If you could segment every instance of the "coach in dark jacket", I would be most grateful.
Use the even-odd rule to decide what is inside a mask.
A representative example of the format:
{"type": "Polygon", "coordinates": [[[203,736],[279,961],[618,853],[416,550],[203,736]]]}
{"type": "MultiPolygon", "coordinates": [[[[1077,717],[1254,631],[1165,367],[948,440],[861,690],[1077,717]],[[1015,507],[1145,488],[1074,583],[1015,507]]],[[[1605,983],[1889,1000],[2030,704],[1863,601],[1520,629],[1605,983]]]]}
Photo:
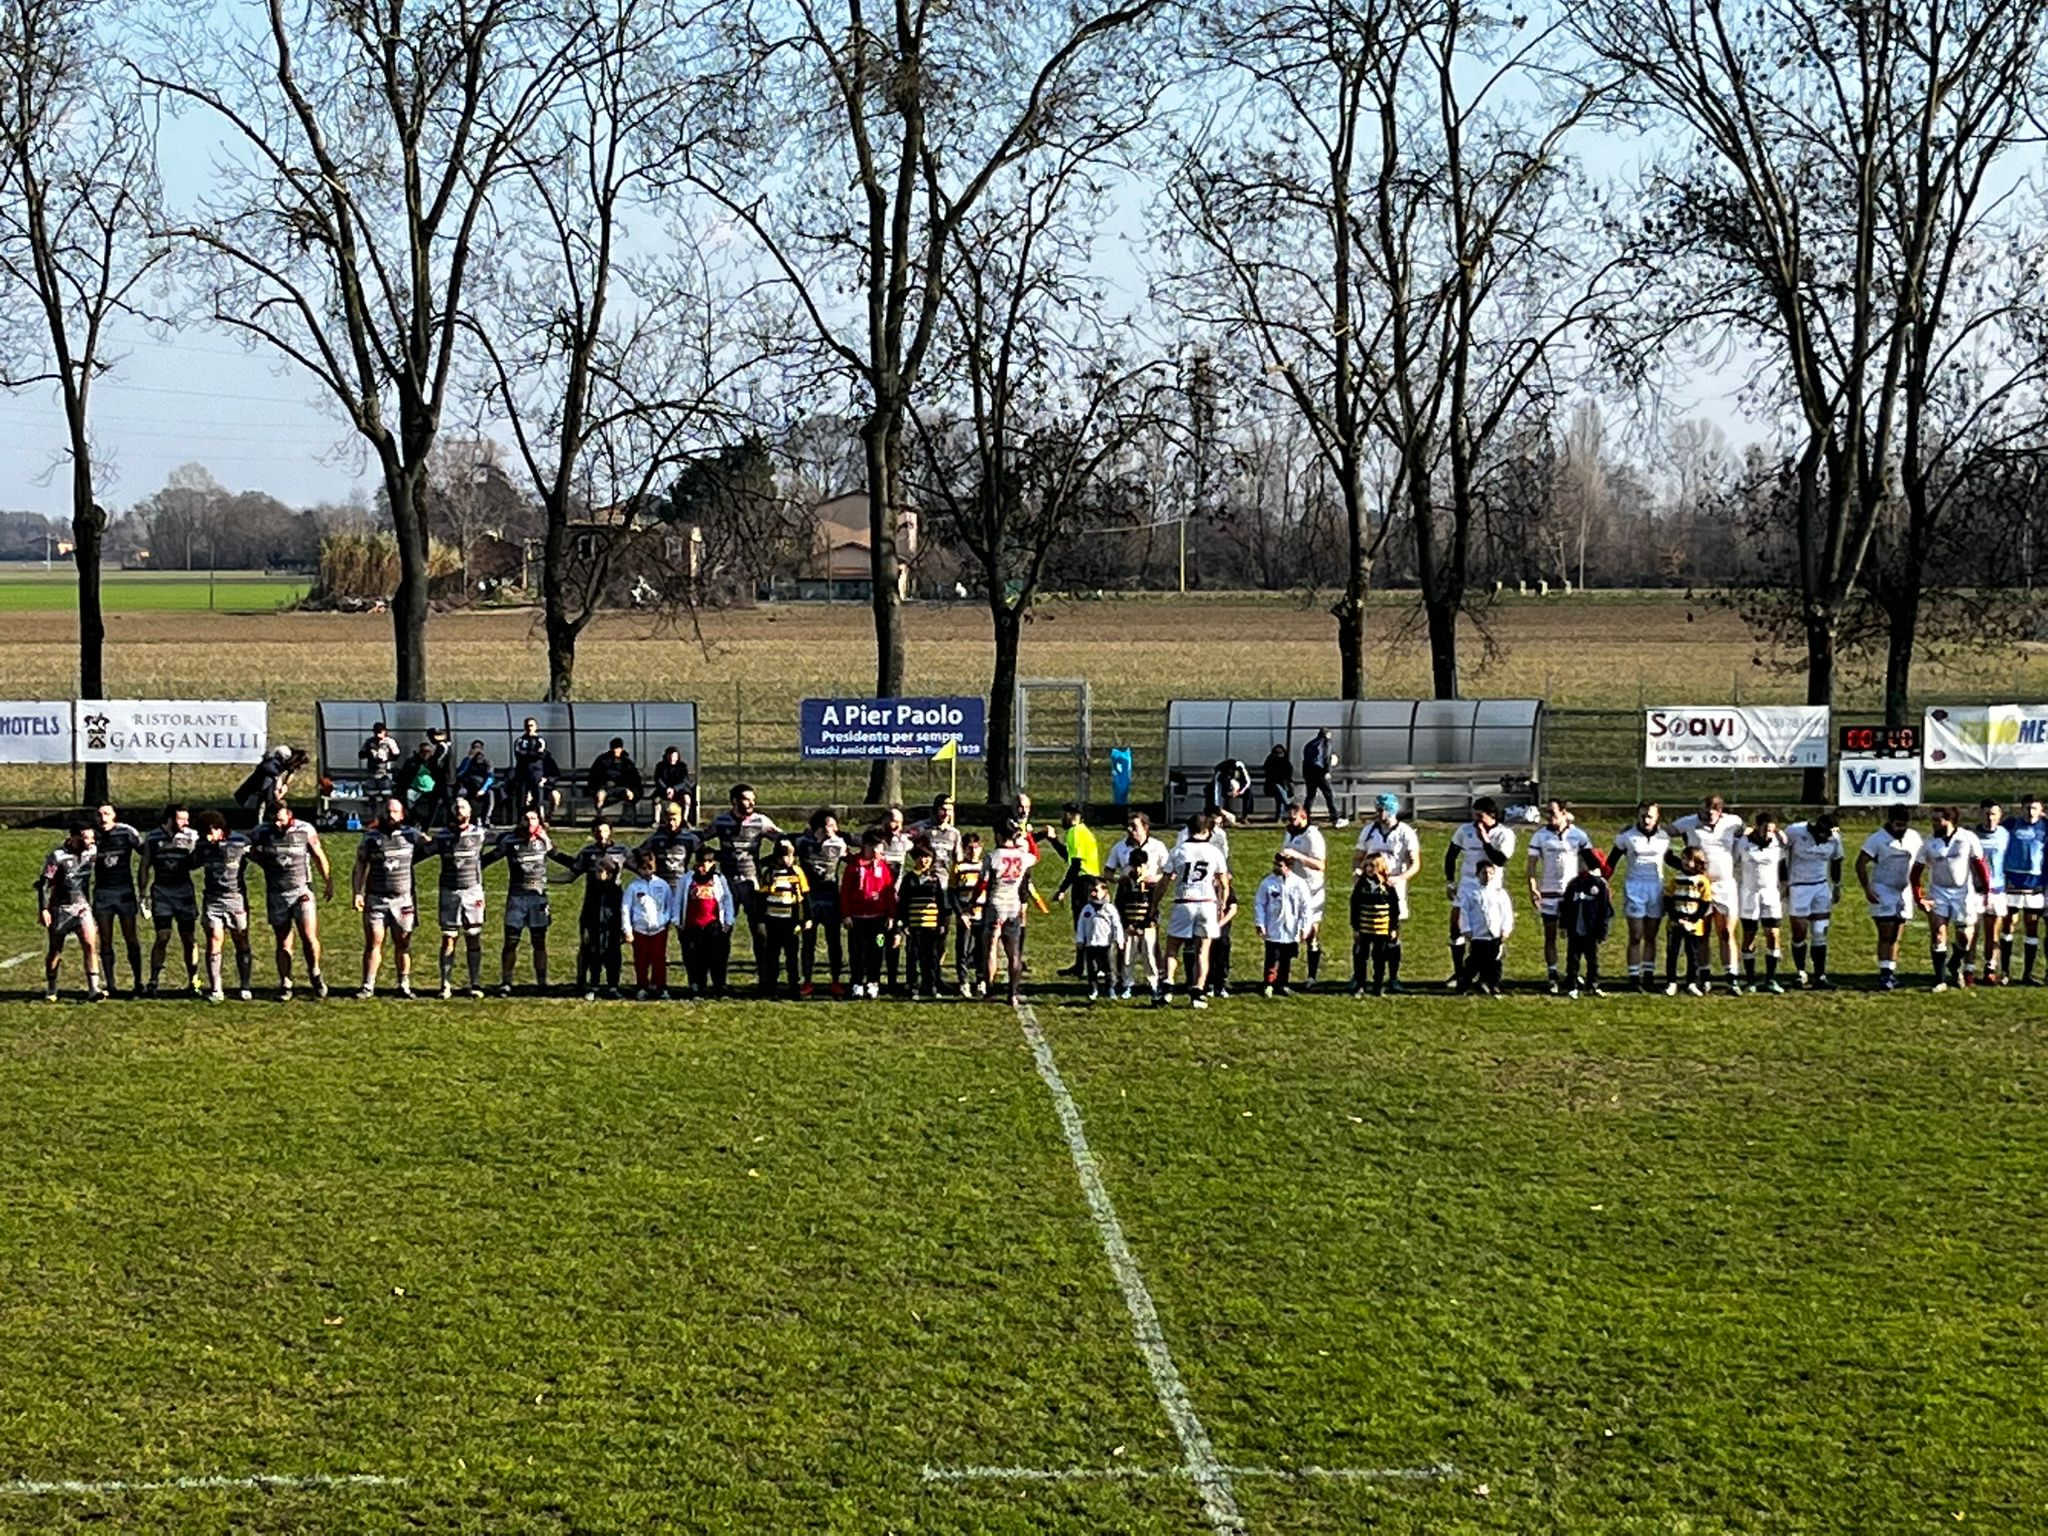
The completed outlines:
{"type": "Polygon", "coordinates": [[[623,739],[614,737],[606,751],[598,757],[589,770],[586,783],[595,811],[602,811],[608,803],[630,804],[639,798],[643,789],[642,775],[626,751],[623,739]]]}

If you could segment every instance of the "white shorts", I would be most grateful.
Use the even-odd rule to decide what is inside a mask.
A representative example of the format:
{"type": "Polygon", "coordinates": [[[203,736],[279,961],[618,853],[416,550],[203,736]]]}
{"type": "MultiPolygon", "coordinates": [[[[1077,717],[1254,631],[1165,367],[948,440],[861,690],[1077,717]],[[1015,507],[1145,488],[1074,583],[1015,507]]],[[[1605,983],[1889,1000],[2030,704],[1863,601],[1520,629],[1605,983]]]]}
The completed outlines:
{"type": "Polygon", "coordinates": [[[1304,931],[1319,928],[1326,916],[1327,887],[1313,889],[1308,905],[1308,914],[1304,931]]]}
{"type": "Polygon", "coordinates": [[[2008,905],[2006,893],[2002,890],[1987,893],[1984,899],[1984,910],[1987,915],[1995,919],[2002,920],[2008,915],[2008,905]]]}
{"type": "Polygon", "coordinates": [[[1713,894],[1711,907],[1725,919],[1732,920],[1736,918],[1740,903],[1736,884],[1733,880],[1726,883],[1712,881],[1713,894]]]}
{"type": "Polygon", "coordinates": [[[1214,940],[1222,933],[1218,909],[1213,901],[1195,904],[1175,904],[1170,911],[1167,929],[1167,937],[1180,940],[1214,940]]]}
{"type": "Polygon", "coordinates": [[[1983,913],[1982,897],[1972,888],[1930,887],[1927,891],[1930,917],[1947,922],[1957,922],[1967,925],[1974,924],[1983,913]]]}
{"type": "Polygon", "coordinates": [[[1797,919],[1827,918],[1832,910],[1834,895],[1832,886],[1825,882],[1795,884],[1790,891],[1790,915],[1797,919]]]}
{"type": "Polygon", "coordinates": [[[1663,891],[1661,886],[1651,887],[1637,887],[1625,885],[1623,889],[1623,914],[1625,918],[1639,920],[1661,919],[1663,915],[1663,891]]]}
{"type": "Polygon", "coordinates": [[[1868,911],[1873,920],[1896,920],[1902,922],[1911,922],[1912,903],[1905,890],[1875,886],[1876,900],[1868,903],[1868,911]]]}
{"type": "Polygon", "coordinates": [[[2048,909],[2048,899],[2041,891],[2007,891],[2010,910],[2017,912],[2040,912],[2048,909]]]}
{"type": "Polygon", "coordinates": [[[1741,921],[1775,923],[1784,917],[1784,904],[1781,888],[1774,886],[1739,892],[1737,916],[1741,921]]]}
{"type": "Polygon", "coordinates": [[[1561,894],[1553,892],[1539,893],[1535,903],[1536,910],[1539,916],[1548,919],[1554,919],[1557,915],[1561,894]]]}
{"type": "Polygon", "coordinates": [[[465,934],[482,933],[485,921],[485,893],[482,889],[464,890],[443,890],[438,893],[438,927],[445,932],[459,932],[465,934]]]}

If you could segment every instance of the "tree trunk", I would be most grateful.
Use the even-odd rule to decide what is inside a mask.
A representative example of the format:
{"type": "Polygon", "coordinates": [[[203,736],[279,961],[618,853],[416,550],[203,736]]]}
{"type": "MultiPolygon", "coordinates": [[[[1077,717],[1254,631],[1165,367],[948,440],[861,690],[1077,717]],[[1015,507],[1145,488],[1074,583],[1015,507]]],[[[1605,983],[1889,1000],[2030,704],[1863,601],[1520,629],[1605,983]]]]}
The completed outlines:
{"type": "Polygon", "coordinates": [[[1918,592],[1901,597],[1889,613],[1885,690],[1885,722],[1889,727],[1908,724],[1913,655],[1919,614],[1918,592]]]}
{"type": "Polygon", "coordinates": [[[395,667],[395,699],[417,701],[427,698],[426,632],[429,606],[428,537],[421,486],[423,467],[386,467],[385,479],[400,567],[400,579],[392,601],[395,667]]]}
{"type": "Polygon", "coordinates": [[[1440,699],[1459,698],[1457,623],[1463,596],[1462,581],[1442,569],[1435,539],[1434,509],[1431,502],[1426,454],[1413,454],[1407,473],[1410,517],[1415,529],[1417,578],[1426,615],[1426,627],[1432,651],[1431,663],[1433,696],[1440,699]]]}
{"type": "Polygon", "coordinates": [[[1455,596],[1448,596],[1427,587],[1423,592],[1428,632],[1432,652],[1431,663],[1433,694],[1437,699],[1454,699],[1460,697],[1460,686],[1457,650],[1457,624],[1461,604],[1455,596]]]}
{"type": "Polygon", "coordinates": [[[1347,576],[1344,594],[1332,610],[1337,622],[1340,665],[1340,698],[1348,701],[1366,698],[1366,600],[1369,592],[1373,561],[1367,549],[1368,529],[1364,498],[1354,483],[1345,487],[1347,535],[1347,576]]]}
{"type": "MultiPolygon", "coordinates": [[[[870,523],[872,606],[876,643],[876,698],[900,697],[906,671],[896,524],[900,496],[898,482],[902,414],[900,404],[878,403],[863,432],[870,523]]],[[[896,759],[873,760],[867,788],[868,804],[894,805],[901,800],[901,765],[896,759]]]]}
{"type": "MultiPolygon", "coordinates": [[[[1836,631],[1833,615],[1819,605],[1809,604],[1804,622],[1807,657],[1807,704],[1832,707],[1834,702],[1836,657],[1836,631]]],[[[1802,779],[1802,802],[1811,806],[1826,806],[1830,800],[1827,771],[1824,767],[1805,770],[1802,779]]]]}
{"type": "Polygon", "coordinates": [[[569,542],[566,501],[544,505],[546,524],[543,545],[543,609],[547,646],[548,675],[547,702],[566,702],[572,697],[576,647],[579,631],[569,612],[569,542]]]}
{"type": "Polygon", "coordinates": [[[988,703],[984,769],[990,804],[999,808],[1010,805],[1019,786],[1014,780],[1016,686],[1021,645],[1021,611],[1009,605],[999,587],[990,593],[994,660],[988,703]]]}
{"type": "MultiPolygon", "coordinates": [[[[105,698],[104,657],[105,630],[101,586],[102,539],[107,517],[95,501],[88,443],[81,428],[72,433],[74,561],[76,565],[79,645],[78,697],[93,699],[105,698]]],[[[109,772],[105,763],[85,764],[83,791],[85,804],[95,806],[109,800],[109,772]]]]}

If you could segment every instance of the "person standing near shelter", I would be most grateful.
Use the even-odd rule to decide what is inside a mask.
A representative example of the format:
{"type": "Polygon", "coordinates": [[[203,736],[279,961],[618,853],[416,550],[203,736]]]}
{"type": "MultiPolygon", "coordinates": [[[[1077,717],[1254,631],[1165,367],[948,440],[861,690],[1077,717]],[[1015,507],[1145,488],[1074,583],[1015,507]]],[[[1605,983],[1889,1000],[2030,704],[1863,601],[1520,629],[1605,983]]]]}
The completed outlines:
{"type": "Polygon", "coordinates": [[[1895,991],[1901,939],[1911,911],[1909,892],[1913,867],[1920,859],[1923,839],[1910,826],[1910,809],[1900,804],[1887,810],[1885,822],[1865,840],[1854,868],[1876,930],[1880,991],[1895,991]]]}
{"type": "Polygon", "coordinates": [[[359,746],[358,756],[364,775],[361,791],[364,800],[370,802],[389,798],[396,792],[395,769],[403,751],[398,742],[389,732],[386,722],[379,720],[373,724],[370,736],[359,746]]]}
{"type": "Polygon", "coordinates": [[[1312,812],[1318,795],[1322,796],[1332,828],[1341,829],[1348,825],[1348,820],[1340,815],[1334,801],[1331,776],[1337,762],[1330,731],[1324,726],[1302,748],[1301,763],[1303,782],[1303,799],[1312,812]]]}
{"type": "Polygon", "coordinates": [[[1671,848],[1671,833],[1661,825],[1661,807],[1654,801],[1639,802],[1633,824],[1618,834],[1608,861],[1609,874],[1626,866],[1622,887],[1622,910],[1627,931],[1626,954],[1631,987],[1640,992],[1652,991],[1656,975],[1658,934],[1664,914],[1664,865],[1671,848]]]}
{"type": "Polygon", "coordinates": [[[551,907],[548,888],[548,867],[555,849],[539,810],[529,807],[521,813],[520,824],[501,835],[482,855],[484,865],[502,859],[507,863],[508,878],[503,925],[499,997],[511,996],[521,933],[529,934],[536,990],[544,995],[548,987],[547,935],[551,924],[551,907]]]}
{"type": "Polygon", "coordinates": [[[437,918],[440,935],[440,998],[446,1000],[452,996],[454,957],[459,935],[466,954],[469,997],[481,998],[482,937],[486,914],[486,895],[482,873],[486,833],[475,821],[470,802],[458,796],[451,807],[451,824],[423,844],[416,858],[439,858],[437,918]]]}
{"type": "MultiPolygon", "coordinates": [[[[2005,883],[2011,915],[2008,924],[2021,927],[2024,957],[2021,985],[2037,985],[2036,968],[2040,951],[2040,931],[2044,910],[2048,910],[2048,815],[2039,796],[2031,796],[2025,801],[2022,818],[2010,824],[2005,862],[2005,883]]],[[[2004,973],[2010,978],[2010,930],[2006,939],[2004,973]]]]}
{"type": "Polygon", "coordinates": [[[1266,797],[1273,801],[1275,822],[1284,820],[1287,806],[1293,797],[1293,763],[1285,742],[1276,742],[1263,762],[1261,771],[1262,785],[1266,797]]]}
{"type": "Polygon", "coordinates": [[[1934,992],[1965,984],[1965,964],[1990,880],[1984,848],[1974,832],[1959,826],[1960,811],[1952,806],[1933,811],[1930,835],[1916,855],[1911,871],[1913,902],[1929,916],[1934,992]]]}
{"type": "Polygon", "coordinates": [[[398,997],[411,1000],[411,943],[416,921],[414,885],[416,855],[425,840],[405,819],[405,807],[396,796],[386,801],[381,821],[366,830],[358,846],[351,879],[353,905],[362,916],[364,943],[361,986],[356,996],[364,1001],[373,997],[387,934],[394,952],[398,997]]]}
{"type": "Polygon", "coordinates": [[[1327,900],[1327,847],[1323,832],[1312,824],[1308,802],[1296,799],[1288,804],[1284,818],[1285,835],[1278,854],[1305,884],[1308,906],[1306,922],[1298,942],[1305,951],[1305,989],[1313,989],[1319,981],[1322,958],[1321,938],[1327,900]]]}
{"type": "Polygon", "coordinates": [[[97,806],[91,901],[95,926],[100,937],[100,959],[109,996],[116,995],[116,965],[112,942],[114,929],[118,925],[128,956],[136,995],[143,991],[142,951],[138,926],[140,904],[136,883],[136,857],[144,847],[143,835],[133,826],[121,820],[112,804],[97,806]]]}
{"type": "Polygon", "coordinates": [[[1714,890],[1714,910],[1708,921],[1731,992],[1739,992],[1740,986],[1734,943],[1738,888],[1735,866],[1736,849],[1746,829],[1741,817],[1727,811],[1722,795],[1707,796],[1698,812],[1680,818],[1672,824],[1673,837],[1682,837],[1686,846],[1699,847],[1705,856],[1707,876],[1714,890]]]}
{"type": "MultiPolygon", "coordinates": [[[[1452,973],[1448,986],[1459,990],[1467,973],[1469,933],[1464,924],[1465,915],[1487,909],[1474,903],[1482,884],[1482,865],[1502,872],[1515,851],[1514,833],[1500,822],[1498,805],[1491,797],[1481,796],[1472,801],[1470,818],[1455,829],[1444,854],[1443,872],[1451,905],[1450,934],[1452,973]]],[[[1506,895],[1497,878],[1492,885],[1506,895]]],[[[1498,935],[1504,943],[1506,933],[1498,935]]]]}
{"type": "Polygon", "coordinates": [[[1579,875],[1581,854],[1591,848],[1591,838],[1575,824],[1569,802],[1554,796],[1545,803],[1544,822],[1529,839],[1525,871],[1530,901],[1541,921],[1548,992],[1552,996],[1562,993],[1558,948],[1560,904],[1565,887],[1579,875]]]}
{"type": "Polygon", "coordinates": [[[154,935],[147,994],[158,995],[163,967],[174,925],[182,942],[188,991],[199,991],[199,961],[196,930],[199,913],[192,883],[199,856],[199,834],[191,824],[189,808],[179,803],[166,806],[161,825],[146,835],[142,859],[143,883],[142,897],[151,915],[154,935]]]}
{"type": "Polygon", "coordinates": [[[1834,987],[1827,974],[1830,924],[1833,907],[1839,902],[1845,852],[1835,817],[1825,813],[1791,826],[1785,835],[1791,935],[1796,983],[1802,987],[1809,985],[1808,952],[1810,943],[1812,960],[1811,986],[1822,991],[1834,987]]]}
{"type": "Polygon", "coordinates": [[[1983,957],[1981,972],[1983,985],[2004,985],[2009,961],[2008,910],[2004,865],[2009,843],[2009,831],[2004,825],[2003,806],[1993,798],[1980,801],[1980,818],[1975,831],[1984,853],[1988,880],[1979,927],[1979,942],[1963,965],[1966,982],[1974,984],[1979,974],[1975,953],[1980,949],[1983,957]]]}
{"type": "Polygon", "coordinates": [[[1377,854],[1386,860],[1384,878],[1397,895],[1398,917],[1403,923],[1410,917],[1408,886],[1421,867],[1421,848],[1419,836],[1413,827],[1400,818],[1400,798],[1390,792],[1376,796],[1374,817],[1362,829],[1356,842],[1352,871],[1355,880],[1364,874],[1371,858],[1377,854]]]}
{"type": "Polygon", "coordinates": [[[90,822],[74,823],[63,842],[46,856],[36,887],[38,918],[47,935],[45,962],[45,1000],[55,1002],[58,998],[58,983],[65,940],[77,936],[90,1000],[104,1001],[108,992],[103,986],[98,953],[100,937],[91,907],[90,885],[97,830],[90,822]]]}
{"type": "Polygon", "coordinates": [[[329,993],[322,972],[322,956],[317,908],[311,882],[316,867],[324,884],[323,900],[333,900],[333,873],[315,827],[295,817],[289,806],[281,803],[251,840],[250,858],[265,874],[267,916],[273,930],[280,1002],[290,1002],[293,992],[291,947],[295,936],[304,955],[314,996],[324,1000],[329,993]]]}
{"type": "Polygon", "coordinates": [[[544,821],[553,818],[552,785],[559,776],[559,771],[545,738],[540,734],[536,718],[528,717],[524,720],[521,735],[515,739],[512,748],[516,809],[522,811],[530,807],[539,811],[544,821]]]}

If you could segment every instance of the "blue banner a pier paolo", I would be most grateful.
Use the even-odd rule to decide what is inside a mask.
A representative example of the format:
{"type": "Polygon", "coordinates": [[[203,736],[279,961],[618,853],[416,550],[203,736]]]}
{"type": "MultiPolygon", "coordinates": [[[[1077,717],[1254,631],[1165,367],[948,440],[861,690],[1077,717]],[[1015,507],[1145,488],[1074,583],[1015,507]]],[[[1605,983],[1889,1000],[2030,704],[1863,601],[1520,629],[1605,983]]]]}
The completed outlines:
{"type": "Polygon", "coordinates": [[[882,758],[929,758],[951,742],[956,742],[959,758],[979,760],[985,755],[986,701],[978,696],[892,699],[856,698],[804,699],[800,707],[800,754],[807,759],[868,760],[882,758]]]}

